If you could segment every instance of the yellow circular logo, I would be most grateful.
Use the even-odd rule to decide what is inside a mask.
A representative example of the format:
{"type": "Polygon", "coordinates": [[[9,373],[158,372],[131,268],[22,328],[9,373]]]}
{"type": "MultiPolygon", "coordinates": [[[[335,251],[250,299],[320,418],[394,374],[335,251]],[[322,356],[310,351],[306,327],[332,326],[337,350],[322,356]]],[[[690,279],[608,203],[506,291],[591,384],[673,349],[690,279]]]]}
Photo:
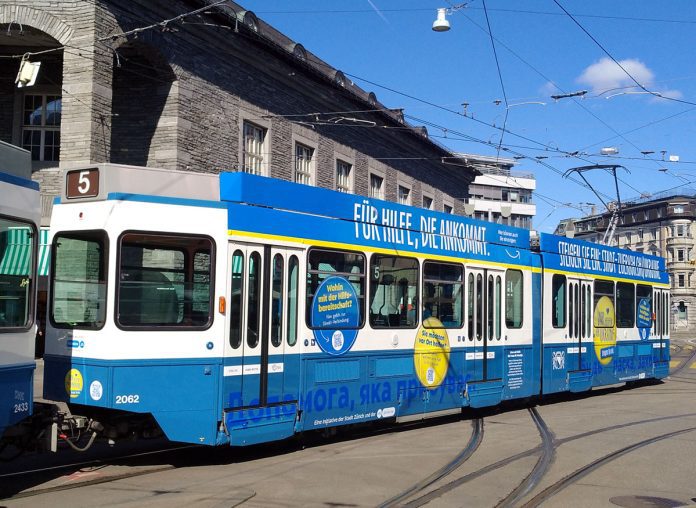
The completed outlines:
{"type": "Polygon", "coordinates": [[[84,383],[82,375],[79,370],[75,369],[71,369],[65,376],[65,389],[67,394],[73,399],[78,397],[82,391],[84,383]]]}
{"type": "Polygon", "coordinates": [[[450,347],[448,335],[441,322],[436,317],[428,317],[424,321],[415,338],[414,351],[414,362],[416,374],[421,383],[428,389],[437,388],[444,380],[448,370],[450,351],[450,347]]]}
{"type": "Polygon", "coordinates": [[[612,360],[615,353],[616,343],[616,333],[615,312],[612,300],[608,296],[603,296],[596,302],[594,313],[594,323],[593,332],[594,348],[597,358],[601,365],[608,365],[612,360]]]}

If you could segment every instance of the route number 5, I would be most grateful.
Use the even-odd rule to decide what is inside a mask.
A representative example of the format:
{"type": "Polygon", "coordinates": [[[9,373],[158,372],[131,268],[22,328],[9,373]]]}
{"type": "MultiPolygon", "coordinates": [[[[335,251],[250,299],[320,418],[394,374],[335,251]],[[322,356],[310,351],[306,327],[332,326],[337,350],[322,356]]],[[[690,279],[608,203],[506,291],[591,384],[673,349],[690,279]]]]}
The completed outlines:
{"type": "Polygon", "coordinates": [[[77,189],[80,194],[87,194],[90,189],[89,171],[81,171],[79,174],[78,184],[77,189]]]}
{"type": "Polygon", "coordinates": [[[90,168],[88,169],[79,169],[68,172],[66,180],[66,195],[67,199],[94,197],[99,195],[99,168],[90,168]]]}

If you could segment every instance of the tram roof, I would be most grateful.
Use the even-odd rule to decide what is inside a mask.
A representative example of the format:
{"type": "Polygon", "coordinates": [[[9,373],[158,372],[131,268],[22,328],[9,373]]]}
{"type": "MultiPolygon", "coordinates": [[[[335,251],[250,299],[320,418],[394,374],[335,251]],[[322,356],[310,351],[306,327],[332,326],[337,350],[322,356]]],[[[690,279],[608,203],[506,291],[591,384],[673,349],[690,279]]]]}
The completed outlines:
{"type": "Polygon", "coordinates": [[[29,151],[14,145],[0,141],[0,174],[4,174],[27,180],[31,180],[31,155],[29,151]]]}
{"type": "Polygon", "coordinates": [[[223,201],[261,206],[359,223],[408,229],[415,232],[442,235],[449,231],[455,236],[474,234],[476,240],[486,243],[525,249],[530,247],[529,230],[505,225],[501,225],[460,216],[395,203],[353,194],[341,193],[331,190],[243,173],[221,173],[220,178],[220,196],[223,201]],[[407,221],[411,226],[403,227],[407,221]]]}
{"type": "Polygon", "coordinates": [[[554,270],[582,274],[586,274],[650,282],[668,283],[669,279],[664,258],[647,254],[590,242],[583,240],[554,235],[542,232],[539,236],[540,251],[545,254],[545,267],[554,270]]]}

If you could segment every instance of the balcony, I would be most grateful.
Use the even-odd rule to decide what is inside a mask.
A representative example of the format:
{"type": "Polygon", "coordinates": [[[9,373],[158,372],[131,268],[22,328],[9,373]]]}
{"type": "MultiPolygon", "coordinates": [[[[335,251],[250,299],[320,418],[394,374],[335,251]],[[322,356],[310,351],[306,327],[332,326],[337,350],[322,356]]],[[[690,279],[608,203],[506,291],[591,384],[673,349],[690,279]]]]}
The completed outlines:
{"type": "Polygon", "coordinates": [[[683,246],[690,247],[694,245],[694,238],[690,236],[671,236],[667,238],[667,247],[678,247],[683,246]]]}
{"type": "Polygon", "coordinates": [[[694,262],[684,260],[678,261],[680,260],[669,260],[666,264],[667,270],[670,272],[678,270],[681,271],[693,271],[696,267],[694,262]]]}

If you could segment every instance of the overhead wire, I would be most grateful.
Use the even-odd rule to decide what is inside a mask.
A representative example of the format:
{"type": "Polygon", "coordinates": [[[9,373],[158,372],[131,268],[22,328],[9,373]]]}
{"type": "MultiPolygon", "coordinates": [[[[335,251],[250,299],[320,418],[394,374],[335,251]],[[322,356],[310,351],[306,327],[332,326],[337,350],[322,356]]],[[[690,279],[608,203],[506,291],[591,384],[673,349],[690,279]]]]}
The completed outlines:
{"type": "MultiPolygon", "coordinates": [[[[530,63],[515,51],[501,41],[496,38],[495,40],[519,60],[549,83],[550,83],[563,94],[568,93],[558,85],[551,79],[530,63]]],[[[571,98],[574,103],[613,132],[635,148],[640,151],[639,148],[610,125],[581,103],[583,99],[579,100],[575,98],[571,98]]],[[[492,38],[495,38],[490,31],[481,26],[468,16],[464,15],[465,18],[478,28],[486,33],[492,38]]],[[[620,181],[637,192],[642,192],[634,187],[623,179],[619,178],[620,181]]],[[[592,162],[581,157],[577,158],[586,162],[592,162]]],[[[582,152],[583,150],[577,151],[582,152]]]]}
{"type": "Polygon", "coordinates": [[[640,88],[647,93],[663,99],[696,106],[696,102],[684,100],[660,94],[657,92],[650,90],[636,79],[599,41],[570,13],[564,8],[558,0],[553,0],[556,5],[591,39],[629,78],[640,88]]]}

